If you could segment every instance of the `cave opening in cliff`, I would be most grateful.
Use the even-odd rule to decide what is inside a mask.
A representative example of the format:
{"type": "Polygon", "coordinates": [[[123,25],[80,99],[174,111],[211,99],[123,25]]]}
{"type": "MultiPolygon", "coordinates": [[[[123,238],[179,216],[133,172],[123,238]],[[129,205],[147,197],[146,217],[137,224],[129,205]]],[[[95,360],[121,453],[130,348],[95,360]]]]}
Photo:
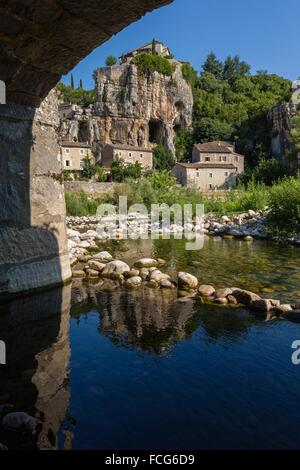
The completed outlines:
{"type": "Polygon", "coordinates": [[[89,142],[90,140],[90,133],[89,126],[88,122],[84,121],[79,123],[78,137],[78,141],[81,142],[89,142]]]}
{"type": "Polygon", "coordinates": [[[151,119],[149,122],[149,142],[151,143],[162,144],[163,142],[164,127],[162,121],[155,119],[151,119]]]}

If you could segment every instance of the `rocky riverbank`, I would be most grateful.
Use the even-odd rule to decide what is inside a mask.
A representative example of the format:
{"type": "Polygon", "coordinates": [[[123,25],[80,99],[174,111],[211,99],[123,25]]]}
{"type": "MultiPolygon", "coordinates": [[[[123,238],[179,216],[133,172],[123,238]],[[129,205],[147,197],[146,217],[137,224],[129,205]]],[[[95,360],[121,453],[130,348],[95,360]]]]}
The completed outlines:
{"type": "MultiPolygon", "coordinates": [[[[178,236],[183,235],[188,239],[194,239],[198,233],[208,236],[220,236],[229,239],[238,239],[250,242],[254,239],[277,239],[266,230],[266,220],[267,208],[263,211],[248,211],[231,217],[224,215],[220,217],[209,213],[202,218],[196,218],[182,225],[173,223],[169,224],[152,223],[149,217],[141,214],[129,214],[126,220],[116,222],[114,217],[110,216],[104,217],[90,216],[92,217],[67,217],[66,221],[68,229],[68,246],[72,265],[74,265],[80,257],[86,254],[90,250],[96,250],[99,242],[112,239],[120,240],[126,238],[131,238],[136,239],[145,235],[151,232],[163,236],[178,236]]],[[[287,242],[295,245],[300,246],[300,236],[288,238],[287,242]]]]}

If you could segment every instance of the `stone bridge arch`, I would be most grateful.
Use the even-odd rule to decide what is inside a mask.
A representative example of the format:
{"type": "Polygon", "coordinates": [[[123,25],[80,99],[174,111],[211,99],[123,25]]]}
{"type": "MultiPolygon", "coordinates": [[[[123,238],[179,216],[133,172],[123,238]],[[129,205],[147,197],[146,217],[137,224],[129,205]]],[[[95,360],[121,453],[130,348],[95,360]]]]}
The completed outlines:
{"type": "Polygon", "coordinates": [[[70,278],[71,274],[66,243],[64,194],[57,133],[58,125],[56,94],[50,92],[62,75],[68,72],[95,48],[149,11],[172,2],[171,0],[0,0],[0,79],[6,83],[6,104],[0,104],[0,298],[32,290],[60,284],[70,278]]]}

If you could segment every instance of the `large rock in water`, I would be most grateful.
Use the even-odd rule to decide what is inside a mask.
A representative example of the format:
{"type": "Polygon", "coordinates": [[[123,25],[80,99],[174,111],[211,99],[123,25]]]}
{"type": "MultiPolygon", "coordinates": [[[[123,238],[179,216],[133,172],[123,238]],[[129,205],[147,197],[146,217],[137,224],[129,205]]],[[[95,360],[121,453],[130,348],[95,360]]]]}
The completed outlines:
{"type": "Polygon", "coordinates": [[[121,275],[125,272],[130,271],[130,268],[126,263],[119,260],[115,260],[108,263],[102,271],[101,275],[104,277],[110,277],[116,275],[121,275]]]}
{"type": "Polygon", "coordinates": [[[232,289],[231,287],[232,293],[232,295],[236,298],[237,302],[246,306],[250,306],[254,303],[253,302],[261,300],[261,297],[254,293],[250,291],[233,287],[232,289]]]}
{"type": "Polygon", "coordinates": [[[146,268],[157,267],[158,265],[158,261],[154,259],[148,258],[143,258],[141,259],[140,259],[134,263],[135,267],[140,268],[146,268]]]}
{"type": "Polygon", "coordinates": [[[198,279],[194,276],[188,273],[184,272],[179,272],[178,275],[178,284],[179,288],[183,290],[190,289],[196,289],[198,285],[198,279]]]}
{"type": "Polygon", "coordinates": [[[94,153],[100,158],[103,145],[114,143],[148,148],[154,144],[161,144],[172,151],[175,157],[174,137],[176,129],[192,129],[193,97],[191,87],[182,76],[182,64],[172,59],[175,69],[171,77],[154,72],[147,76],[141,75],[134,64],[128,63],[118,66],[101,68],[96,71],[96,102],[90,109],[77,113],[73,120],[66,119],[62,123],[60,133],[63,140],[80,141],[89,141],[92,145],[94,153]]]}

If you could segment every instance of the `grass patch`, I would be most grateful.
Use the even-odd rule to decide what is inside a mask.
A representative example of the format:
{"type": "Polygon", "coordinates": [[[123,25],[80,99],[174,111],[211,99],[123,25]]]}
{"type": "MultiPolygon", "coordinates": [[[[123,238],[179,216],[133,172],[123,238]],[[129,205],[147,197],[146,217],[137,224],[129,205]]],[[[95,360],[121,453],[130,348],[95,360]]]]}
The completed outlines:
{"type": "Polygon", "coordinates": [[[119,196],[128,196],[128,208],[134,204],[144,204],[149,211],[152,204],[165,204],[169,205],[178,204],[182,207],[186,204],[191,204],[195,215],[196,204],[204,204],[205,213],[214,213],[218,215],[228,215],[249,210],[261,210],[268,206],[270,210],[267,216],[267,229],[276,235],[285,238],[293,235],[300,234],[300,179],[289,177],[270,187],[263,184],[250,181],[247,186],[240,187],[238,191],[233,190],[219,194],[205,195],[194,189],[178,187],[174,178],[167,172],[155,172],[138,180],[129,180],[125,183],[117,186],[113,195],[94,198],[82,191],[78,193],[66,192],[66,199],[67,215],[76,216],[82,216],[95,215],[99,204],[104,203],[110,203],[118,205],[119,196]]]}
{"type": "Polygon", "coordinates": [[[67,216],[80,216],[78,217],[96,215],[97,207],[102,203],[109,202],[108,198],[107,196],[99,197],[95,198],[88,194],[83,191],[77,192],[71,192],[65,191],[66,208],[67,216]]]}

